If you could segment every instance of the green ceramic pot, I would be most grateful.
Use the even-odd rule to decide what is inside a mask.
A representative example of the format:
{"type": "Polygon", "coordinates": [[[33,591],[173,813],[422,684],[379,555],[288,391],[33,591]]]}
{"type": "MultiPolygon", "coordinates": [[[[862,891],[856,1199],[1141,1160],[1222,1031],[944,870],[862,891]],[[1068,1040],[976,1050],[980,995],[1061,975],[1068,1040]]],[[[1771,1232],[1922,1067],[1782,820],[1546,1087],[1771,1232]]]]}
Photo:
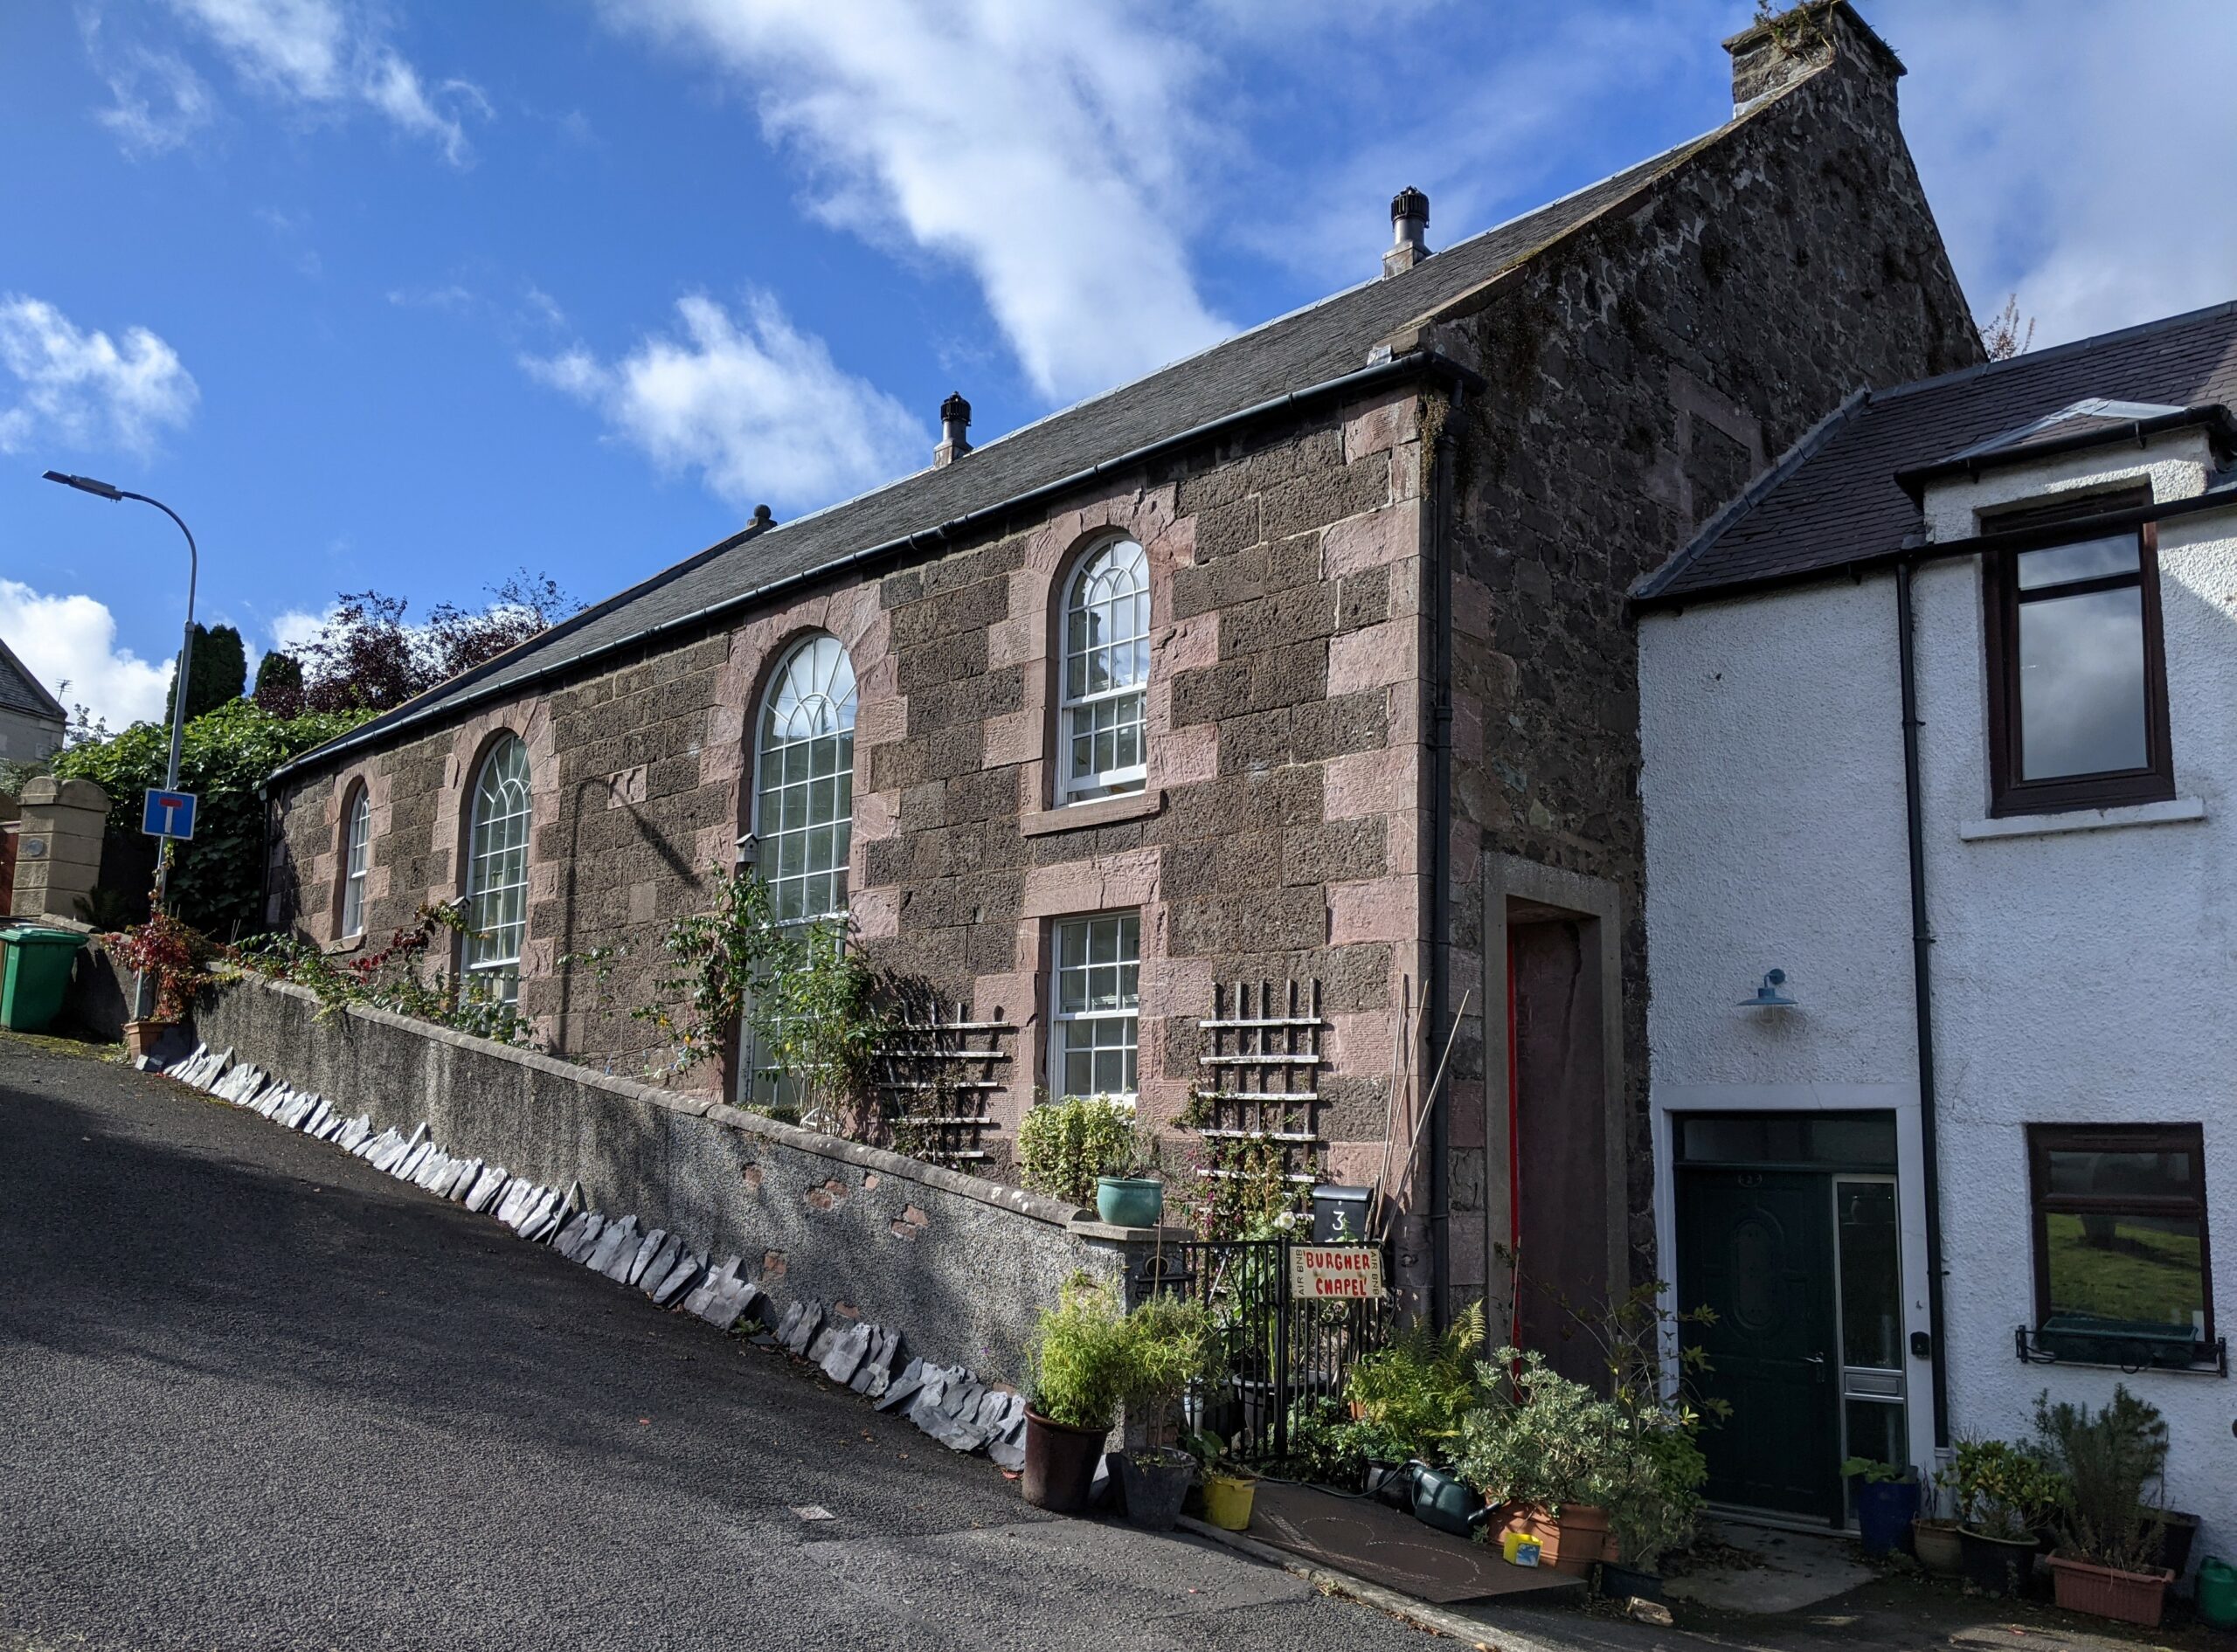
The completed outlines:
{"type": "Polygon", "coordinates": [[[1154,1227],[1160,1224],[1164,1185],[1160,1179],[1151,1178],[1104,1178],[1098,1179],[1097,1209],[1102,1221],[1117,1227],[1154,1227]]]}

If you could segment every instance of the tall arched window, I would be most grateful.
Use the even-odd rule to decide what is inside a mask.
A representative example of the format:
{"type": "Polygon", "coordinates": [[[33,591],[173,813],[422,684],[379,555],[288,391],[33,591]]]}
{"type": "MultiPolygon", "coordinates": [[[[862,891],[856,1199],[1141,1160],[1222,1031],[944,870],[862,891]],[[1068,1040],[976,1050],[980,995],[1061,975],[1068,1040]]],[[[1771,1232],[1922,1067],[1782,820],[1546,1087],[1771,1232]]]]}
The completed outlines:
{"type": "Polygon", "coordinates": [[[758,726],[753,832],[758,844],[757,867],[771,891],[773,911],[780,922],[835,916],[846,911],[852,816],[852,785],[857,684],[846,651],[835,637],[821,634],[802,640],[787,655],[769,683],[758,726]]]}
{"type": "Polygon", "coordinates": [[[519,965],[524,936],[530,814],[530,764],[525,743],[509,734],[492,745],[481,767],[474,786],[467,882],[468,933],[465,945],[465,965],[469,985],[508,1004],[517,1001],[519,965]]]}
{"type": "Polygon", "coordinates": [[[343,853],[343,881],[339,937],[344,939],[362,935],[365,927],[365,895],[370,859],[370,805],[368,790],[361,785],[353,789],[345,812],[343,853]]]}
{"type": "Polygon", "coordinates": [[[1146,690],[1149,662],[1149,590],[1146,556],[1139,543],[1124,539],[1105,543],[1082,560],[1066,592],[1060,681],[1059,802],[1073,801],[1141,790],[1146,781],[1146,690]]]}

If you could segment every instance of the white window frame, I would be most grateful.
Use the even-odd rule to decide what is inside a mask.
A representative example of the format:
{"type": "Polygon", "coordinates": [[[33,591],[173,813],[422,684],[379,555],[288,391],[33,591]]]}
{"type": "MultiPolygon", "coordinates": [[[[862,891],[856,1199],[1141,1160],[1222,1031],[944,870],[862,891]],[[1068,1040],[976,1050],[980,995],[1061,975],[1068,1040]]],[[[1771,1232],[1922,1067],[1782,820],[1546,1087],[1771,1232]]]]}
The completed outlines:
{"type": "Polygon", "coordinates": [[[1060,805],[1144,790],[1147,766],[1146,688],[1149,673],[1150,584],[1146,555],[1138,542],[1124,537],[1104,541],[1080,556],[1067,584],[1059,633],[1056,794],[1060,805]],[[1076,741],[1095,739],[1099,717],[1110,724],[1100,732],[1110,737],[1130,727],[1135,730],[1136,762],[1097,768],[1091,757],[1084,769],[1076,764],[1076,741]],[[1088,674],[1099,655],[1107,680],[1101,688],[1090,687],[1088,674]],[[1099,619],[1106,635],[1091,644],[1080,632],[1099,619]]]}
{"type": "MultiPolygon", "coordinates": [[[[769,679],[756,714],[751,821],[756,872],[770,889],[772,909],[780,923],[802,923],[843,917],[848,910],[855,725],[860,688],[846,646],[828,632],[816,632],[796,640],[769,679]],[[837,760],[827,774],[814,773],[813,745],[822,739],[836,739],[837,760]],[[792,753],[804,749],[805,769],[794,778],[785,764],[792,753]],[[828,879],[828,900],[814,902],[811,894],[821,879],[828,879]],[[815,833],[828,830],[825,852],[818,861],[815,833]],[[770,785],[772,757],[780,764],[775,785],[770,785]],[[800,806],[788,822],[786,807],[796,798],[800,806]],[[829,819],[817,819],[823,801],[829,803],[829,819]]],[[[741,1025],[739,1071],[751,1099],[764,1105],[786,1100],[781,1075],[764,1064],[750,1027],[741,1025]]]]}
{"type": "Polygon", "coordinates": [[[503,1004],[517,1003],[520,963],[524,944],[530,825],[530,768],[525,743],[509,734],[491,747],[476,771],[468,847],[466,914],[469,928],[463,947],[464,974],[503,1004]]]}
{"type": "Polygon", "coordinates": [[[1139,1096],[1140,914],[1129,909],[1082,915],[1058,920],[1052,925],[1049,994],[1050,1039],[1049,1094],[1054,1096],[1102,1095],[1132,1106],[1139,1096]],[[1097,1052],[1118,1048],[1132,1055],[1134,1083],[1118,1088],[1075,1089],[1067,1082],[1074,1028],[1095,1032],[1122,1027],[1127,1034],[1124,1043],[1084,1045],[1097,1052]],[[1067,1008],[1067,971],[1114,968],[1119,971],[1113,996],[1124,1001],[1094,1008],[1095,984],[1091,979],[1077,1007],[1067,1008]],[[1108,960],[1096,959],[1098,931],[1111,933],[1114,943],[1108,960]]]}
{"type": "Polygon", "coordinates": [[[338,938],[347,939],[363,935],[365,928],[365,898],[370,861],[370,801],[368,789],[361,784],[352,789],[346,812],[343,835],[343,888],[338,938]]]}

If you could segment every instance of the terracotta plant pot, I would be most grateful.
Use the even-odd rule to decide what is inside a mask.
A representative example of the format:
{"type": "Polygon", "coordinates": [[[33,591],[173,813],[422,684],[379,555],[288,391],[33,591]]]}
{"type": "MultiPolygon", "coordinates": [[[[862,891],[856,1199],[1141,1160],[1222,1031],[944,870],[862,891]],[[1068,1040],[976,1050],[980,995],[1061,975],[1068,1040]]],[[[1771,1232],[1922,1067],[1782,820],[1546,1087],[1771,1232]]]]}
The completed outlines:
{"type": "Polygon", "coordinates": [[[2047,1561],[2053,1574],[2055,1602],[2060,1607],[2148,1628],[2157,1628],[2161,1621],[2166,1589],[2175,1574],[2165,1567],[2145,1573],[2125,1572],[2055,1554],[2047,1561]]]}
{"type": "Polygon", "coordinates": [[[1024,1500],[1034,1506],[1058,1513],[1078,1513],[1085,1509],[1109,1427],[1079,1428],[1051,1421],[1028,1409],[1021,1489],[1024,1500]]]}
{"type": "Polygon", "coordinates": [[[1509,1504],[1492,1518],[1492,1543],[1508,1531],[1520,1531],[1536,1538],[1541,1545],[1541,1566],[1574,1576],[1589,1576],[1594,1565],[1617,1557],[1610,1553],[1607,1510],[1586,1505],[1567,1505],[1558,1518],[1539,1504],[1509,1504]]]}
{"type": "Polygon", "coordinates": [[[177,1022],[150,1019],[126,1020],[123,1029],[125,1048],[128,1058],[135,1059],[150,1054],[158,1041],[177,1026],[177,1022]]]}
{"type": "Polygon", "coordinates": [[[1956,1523],[1920,1518],[1913,1523],[1913,1550],[1918,1560],[1933,1574],[1948,1577],[1958,1575],[1963,1569],[1963,1551],[1956,1523]]]}

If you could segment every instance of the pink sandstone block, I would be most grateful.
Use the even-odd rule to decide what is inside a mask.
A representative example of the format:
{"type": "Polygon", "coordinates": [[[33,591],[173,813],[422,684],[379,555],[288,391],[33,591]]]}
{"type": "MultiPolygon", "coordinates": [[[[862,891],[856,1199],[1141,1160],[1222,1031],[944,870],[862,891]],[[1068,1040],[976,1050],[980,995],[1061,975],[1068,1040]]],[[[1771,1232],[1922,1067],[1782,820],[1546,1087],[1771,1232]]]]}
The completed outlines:
{"type": "Polygon", "coordinates": [[[1329,945],[1343,945],[1368,941],[1398,941],[1410,937],[1419,929],[1422,891],[1416,877],[1386,877],[1328,885],[1329,945]]]}

